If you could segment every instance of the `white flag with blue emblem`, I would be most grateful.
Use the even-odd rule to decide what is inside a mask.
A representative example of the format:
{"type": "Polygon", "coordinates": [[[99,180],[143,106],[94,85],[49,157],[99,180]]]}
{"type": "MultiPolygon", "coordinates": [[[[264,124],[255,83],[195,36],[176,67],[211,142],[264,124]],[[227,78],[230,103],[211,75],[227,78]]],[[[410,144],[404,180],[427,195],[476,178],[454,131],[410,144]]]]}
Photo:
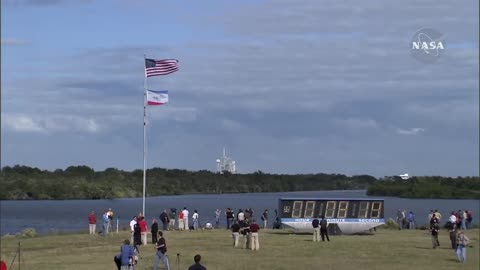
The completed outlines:
{"type": "Polygon", "coordinates": [[[156,90],[147,90],[147,105],[162,105],[167,103],[168,101],[168,90],[154,91],[156,90]]]}

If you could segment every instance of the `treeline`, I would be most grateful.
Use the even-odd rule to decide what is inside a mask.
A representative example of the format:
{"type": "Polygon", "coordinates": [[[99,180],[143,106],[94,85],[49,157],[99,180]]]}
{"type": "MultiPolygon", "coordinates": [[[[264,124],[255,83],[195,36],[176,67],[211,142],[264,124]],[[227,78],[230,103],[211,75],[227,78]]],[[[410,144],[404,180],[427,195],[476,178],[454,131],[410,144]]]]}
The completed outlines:
{"type": "MultiPolygon", "coordinates": [[[[214,194],[229,193],[264,192],[307,191],[314,190],[343,190],[368,189],[367,195],[411,197],[416,198],[471,198],[480,199],[480,179],[476,177],[453,178],[445,177],[421,177],[403,180],[398,177],[389,177],[380,179],[367,175],[348,176],[340,174],[310,174],[292,175],[270,174],[259,171],[248,174],[220,174],[205,170],[192,171],[173,169],[154,168],[147,170],[147,196],[171,195],[205,193],[214,194]]],[[[25,166],[17,165],[13,167],[5,167],[1,169],[0,182],[0,200],[51,199],[55,200],[68,199],[106,199],[136,197],[141,197],[143,188],[143,170],[135,170],[130,172],[111,168],[101,171],[95,171],[87,166],[72,166],[62,170],[49,171],[25,166]]]]}
{"type": "Polygon", "coordinates": [[[456,199],[480,199],[480,177],[458,177],[454,178],[448,177],[431,176],[429,177],[414,177],[404,180],[399,177],[393,177],[374,182],[368,187],[367,195],[374,196],[390,196],[410,198],[433,198],[456,199]]]}
{"type": "MultiPolygon", "coordinates": [[[[376,181],[375,177],[363,175],[349,177],[341,174],[319,174],[287,175],[269,174],[259,171],[249,174],[220,174],[204,170],[200,171],[192,171],[173,169],[154,168],[147,170],[147,196],[170,195],[202,193],[235,193],[258,192],[273,192],[323,190],[367,189],[370,184],[376,181]]],[[[13,167],[3,167],[1,173],[1,178],[0,200],[46,199],[102,199],[136,197],[141,197],[143,188],[143,170],[135,170],[131,172],[110,168],[103,171],[95,171],[87,166],[71,166],[64,170],[47,171],[25,166],[17,165],[13,167]]]]}

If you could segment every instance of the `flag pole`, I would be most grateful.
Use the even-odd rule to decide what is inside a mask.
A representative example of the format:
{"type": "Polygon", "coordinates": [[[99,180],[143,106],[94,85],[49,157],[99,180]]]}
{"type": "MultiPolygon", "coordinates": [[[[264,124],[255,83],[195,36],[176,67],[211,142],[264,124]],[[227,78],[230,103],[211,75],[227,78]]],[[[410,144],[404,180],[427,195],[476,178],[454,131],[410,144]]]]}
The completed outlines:
{"type": "MultiPolygon", "coordinates": [[[[144,218],[145,216],[145,205],[146,185],[146,145],[147,141],[146,130],[147,110],[146,106],[147,102],[147,77],[146,70],[145,70],[144,91],[144,105],[143,126],[143,190],[142,211],[144,218]]],[[[146,54],[144,54],[144,67],[146,64],[146,54]]]]}

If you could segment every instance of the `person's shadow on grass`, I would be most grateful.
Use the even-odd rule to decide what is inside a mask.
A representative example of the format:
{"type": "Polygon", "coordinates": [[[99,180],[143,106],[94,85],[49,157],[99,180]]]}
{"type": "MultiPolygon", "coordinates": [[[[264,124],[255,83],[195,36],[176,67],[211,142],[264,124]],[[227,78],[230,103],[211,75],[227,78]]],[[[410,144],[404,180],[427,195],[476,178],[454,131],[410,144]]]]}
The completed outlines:
{"type": "Polygon", "coordinates": [[[438,248],[427,247],[421,246],[423,247],[417,246],[414,248],[419,249],[433,250],[436,249],[452,249],[448,247],[436,247],[438,248]]]}
{"type": "Polygon", "coordinates": [[[434,248],[429,247],[431,248],[427,247],[420,247],[416,246],[415,248],[420,249],[429,249],[430,250],[434,248]]]}

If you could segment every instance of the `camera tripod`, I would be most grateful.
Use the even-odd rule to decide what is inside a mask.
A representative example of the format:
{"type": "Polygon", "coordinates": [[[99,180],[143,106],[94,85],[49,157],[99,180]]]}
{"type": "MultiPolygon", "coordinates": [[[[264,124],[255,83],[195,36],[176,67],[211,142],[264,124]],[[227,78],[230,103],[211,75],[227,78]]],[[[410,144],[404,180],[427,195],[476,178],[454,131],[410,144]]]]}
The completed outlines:
{"type": "Polygon", "coordinates": [[[14,256],[10,264],[8,269],[12,269],[12,267],[14,263],[17,256],[18,254],[18,270],[22,269],[21,268],[20,266],[21,258],[21,246],[20,242],[18,242],[18,246],[14,256]]]}

